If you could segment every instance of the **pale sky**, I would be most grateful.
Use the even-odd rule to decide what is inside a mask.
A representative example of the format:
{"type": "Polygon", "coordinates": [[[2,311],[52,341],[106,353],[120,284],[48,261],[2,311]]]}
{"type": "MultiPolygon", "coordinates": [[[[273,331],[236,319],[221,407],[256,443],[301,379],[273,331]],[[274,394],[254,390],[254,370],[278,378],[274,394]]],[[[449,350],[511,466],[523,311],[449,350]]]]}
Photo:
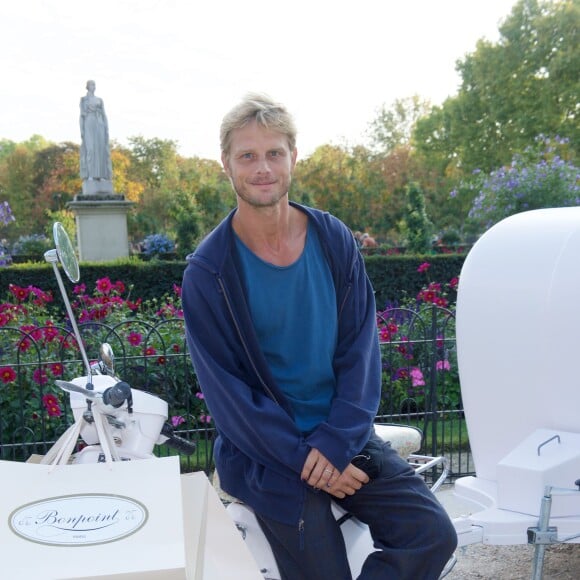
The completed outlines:
{"type": "Polygon", "coordinates": [[[517,0],[288,0],[284,2],[257,0],[103,0],[94,3],[75,0],[4,0],[0,8],[0,137],[21,142],[38,133],[53,142],[70,141],[80,144],[79,105],[87,80],[96,80],[96,95],[104,99],[111,139],[125,145],[129,136],[176,140],[181,155],[219,159],[219,125],[224,114],[248,91],[262,91],[285,103],[297,118],[299,156],[304,157],[325,143],[353,145],[364,142],[365,132],[381,106],[415,94],[436,104],[457,93],[459,80],[454,63],[476,49],[477,39],[499,40],[498,24],[509,15],[517,0]]]}

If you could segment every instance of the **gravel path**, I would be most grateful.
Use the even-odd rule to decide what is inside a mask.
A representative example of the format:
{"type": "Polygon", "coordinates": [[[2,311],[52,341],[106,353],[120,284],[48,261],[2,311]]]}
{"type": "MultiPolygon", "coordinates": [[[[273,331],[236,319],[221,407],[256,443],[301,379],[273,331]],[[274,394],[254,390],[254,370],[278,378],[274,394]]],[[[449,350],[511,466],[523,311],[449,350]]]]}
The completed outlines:
{"type": "MultiPolygon", "coordinates": [[[[498,546],[478,544],[474,544],[457,549],[457,563],[445,580],[466,580],[483,579],[506,580],[528,580],[532,578],[534,555],[534,547],[526,545],[512,546],[498,546]]],[[[562,544],[548,547],[545,554],[543,570],[543,580],[578,580],[580,576],[580,544],[562,544]]]]}

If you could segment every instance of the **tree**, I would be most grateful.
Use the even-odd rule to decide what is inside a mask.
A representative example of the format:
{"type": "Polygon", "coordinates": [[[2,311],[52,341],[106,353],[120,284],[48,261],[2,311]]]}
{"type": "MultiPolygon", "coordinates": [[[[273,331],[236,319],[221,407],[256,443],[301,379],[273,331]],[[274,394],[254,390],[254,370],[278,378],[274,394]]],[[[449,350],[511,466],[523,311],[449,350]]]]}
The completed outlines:
{"type": "Polygon", "coordinates": [[[395,100],[390,107],[382,106],[378,112],[377,117],[370,123],[370,137],[372,145],[372,149],[380,155],[388,155],[400,147],[405,147],[410,145],[412,134],[418,120],[430,113],[431,107],[430,102],[420,99],[418,95],[395,100]]]}
{"type": "Polygon", "coordinates": [[[297,163],[290,194],[293,199],[312,199],[315,206],[323,208],[340,218],[354,230],[384,231],[377,228],[379,224],[383,225],[385,218],[384,200],[382,196],[384,192],[384,184],[379,165],[374,160],[369,150],[361,146],[350,149],[337,146],[325,145],[320,147],[308,158],[297,163]]]}
{"type": "Polygon", "coordinates": [[[8,239],[13,241],[20,235],[25,235],[38,231],[30,215],[30,211],[34,206],[34,154],[26,146],[19,144],[2,160],[0,167],[0,181],[3,185],[3,201],[7,201],[17,217],[17,221],[11,227],[7,235],[8,239]]]}
{"type": "Polygon", "coordinates": [[[130,181],[140,183],[143,189],[138,198],[136,205],[130,213],[128,223],[131,236],[135,239],[143,239],[147,234],[162,233],[167,234],[171,228],[171,219],[169,213],[169,201],[178,189],[179,181],[179,176],[176,146],[176,141],[155,138],[147,139],[141,136],[129,138],[131,157],[131,163],[128,175],[130,181]]]}
{"type": "Polygon", "coordinates": [[[130,151],[115,144],[111,148],[111,160],[113,168],[113,186],[116,194],[124,195],[127,201],[138,204],[145,188],[145,183],[131,178],[132,170],[132,160],[130,151]]]}
{"type": "Polygon", "coordinates": [[[79,173],[79,145],[67,142],[59,144],[50,144],[35,153],[34,164],[34,193],[36,201],[30,215],[41,231],[50,226],[50,218],[47,212],[64,210],[68,202],[72,201],[81,190],[82,184],[79,173]]]}
{"type": "Polygon", "coordinates": [[[417,183],[412,182],[407,185],[406,192],[406,214],[401,224],[401,228],[406,247],[410,252],[418,254],[426,253],[431,250],[432,244],[433,225],[429,219],[426,212],[424,195],[417,183]]]}
{"type": "Polygon", "coordinates": [[[221,166],[217,161],[202,159],[196,157],[185,159],[181,158],[179,162],[180,182],[180,189],[186,192],[195,199],[196,204],[200,217],[200,234],[203,235],[207,233],[217,225],[235,205],[236,201],[234,192],[226,175],[221,166]]]}
{"type": "Polygon", "coordinates": [[[447,99],[441,108],[435,108],[430,116],[418,120],[414,140],[419,151],[426,158],[432,157],[445,166],[443,171],[455,174],[458,170],[466,175],[476,168],[488,171],[508,163],[514,153],[532,144],[538,134],[566,136],[580,153],[580,127],[578,122],[580,95],[580,52],[578,40],[580,25],[580,7],[577,0],[542,2],[535,0],[520,0],[500,27],[500,41],[495,44],[482,40],[477,43],[476,51],[456,63],[463,82],[457,96],[447,99]]]}

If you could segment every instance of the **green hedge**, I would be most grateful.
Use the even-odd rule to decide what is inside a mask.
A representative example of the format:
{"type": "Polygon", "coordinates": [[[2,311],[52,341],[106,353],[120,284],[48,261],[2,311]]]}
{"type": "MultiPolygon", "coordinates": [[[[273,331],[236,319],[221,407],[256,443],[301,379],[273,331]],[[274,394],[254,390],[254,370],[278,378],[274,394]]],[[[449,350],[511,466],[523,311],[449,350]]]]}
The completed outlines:
{"type": "Polygon", "coordinates": [[[452,254],[447,255],[430,255],[418,256],[402,255],[393,256],[373,255],[365,256],[366,268],[375,290],[377,306],[381,310],[388,302],[396,302],[407,296],[416,296],[421,289],[430,282],[448,283],[453,277],[458,277],[466,255],[452,254]],[[431,265],[426,272],[418,272],[419,265],[427,261],[431,265]]]}
{"type": "MultiPolygon", "coordinates": [[[[367,270],[376,292],[377,307],[383,308],[387,302],[400,301],[405,295],[414,296],[430,281],[445,283],[459,275],[465,255],[450,254],[452,255],[400,256],[368,255],[365,259],[367,270]],[[426,273],[421,273],[416,270],[424,262],[429,262],[431,266],[426,273]]],[[[181,285],[182,277],[185,266],[185,261],[143,261],[136,259],[129,259],[105,263],[81,263],[81,282],[85,284],[90,293],[98,279],[108,277],[113,283],[120,279],[127,287],[133,285],[130,298],[148,300],[173,292],[173,284],[181,285]]],[[[10,283],[25,287],[31,285],[53,293],[56,298],[59,292],[57,283],[49,263],[26,263],[0,268],[0,298],[5,298],[10,283]]],[[[66,289],[72,290],[72,286],[63,274],[66,289]]]]}

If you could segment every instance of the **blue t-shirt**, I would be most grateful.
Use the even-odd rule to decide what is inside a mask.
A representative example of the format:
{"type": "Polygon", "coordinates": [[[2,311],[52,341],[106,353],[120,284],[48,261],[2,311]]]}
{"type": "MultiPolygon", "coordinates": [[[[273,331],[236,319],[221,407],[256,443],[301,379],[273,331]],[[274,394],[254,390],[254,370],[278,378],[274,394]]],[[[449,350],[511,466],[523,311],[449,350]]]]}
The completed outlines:
{"type": "Polygon", "coordinates": [[[337,342],[337,311],[335,290],[329,266],[324,257],[315,229],[309,225],[304,250],[299,259],[289,266],[281,267],[264,261],[256,255],[236,236],[236,243],[241,259],[243,280],[250,310],[259,341],[277,383],[289,400],[294,412],[296,424],[303,433],[309,432],[319,424],[327,419],[335,389],[335,379],[332,362],[337,342]]]}

